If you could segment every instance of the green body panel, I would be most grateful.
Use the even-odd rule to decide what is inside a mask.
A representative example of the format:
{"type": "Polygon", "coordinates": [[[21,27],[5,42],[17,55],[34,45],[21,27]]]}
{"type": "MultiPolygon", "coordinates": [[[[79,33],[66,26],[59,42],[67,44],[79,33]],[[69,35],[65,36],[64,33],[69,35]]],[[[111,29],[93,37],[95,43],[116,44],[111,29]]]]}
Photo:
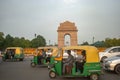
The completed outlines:
{"type": "Polygon", "coordinates": [[[24,54],[22,53],[18,54],[15,54],[14,57],[16,59],[24,59],[24,54]]]}
{"type": "MultiPolygon", "coordinates": [[[[99,62],[94,62],[96,63],[86,63],[84,64],[83,73],[79,72],[81,71],[77,72],[76,71],[76,67],[75,63],[73,64],[72,73],[68,75],[68,73],[66,76],[73,76],[73,77],[77,76],[81,76],[82,78],[82,76],[86,77],[91,75],[91,74],[95,73],[99,75],[101,74],[101,66],[99,62]]],[[[57,73],[58,76],[62,76],[62,63],[61,61],[56,61],[58,62],[54,65],[56,66],[51,69],[52,70],[56,73],[57,73]]],[[[64,76],[66,75],[63,75],[64,76]]]]}
{"type": "Polygon", "coordinates": [[[50,64],[54,64],[54,58],[53,55],[50,59],[50,64]]]}
{"type": "MultiPolygon", "coordinates": [[[[19,53],[21,54],[16,54],[14,55],[14,59],[24,59],[24,53],[19,53]]],[[[5,60],[7,59],[7,55],[5,54],[3,54],[2,59],[5,60]]]]}
{"type": "Polygon", "coordinates": [[[55,65],[54,69],[57,74],[57,75],[61,76],[62,74],[62,62],[61,61],[57,61],[57,63],[55,65]]]}
{"type": "Polygon", "coordinates": [[[85,63],[84,68],[84,72],[82,73],[86,76],[89,76],[94,73],[99,74],[97,75],[103,74],[101,72],[101,68],[102,68],[100,64],[100,62],[97,62],[93,63],[85,63]]]}
{"type": "MultiPolygon", "coordinates": [[[[32,61],[33,63],[38,64],[38,56],[34,56],[33,60],[32,61]]],[[[51,57],[50,59],[50,63],[48,64],[53,64],[54,62],[54,57],[51,57]]],[[[42,61],[43,65],[47,65],[46,59],[42,59],[42,61]]]]}
{"type": "Polygon", "coordinates": [[[34,56],[32,61],[33,63],[38,64],[38,57],[36,56],[34,56]]]}

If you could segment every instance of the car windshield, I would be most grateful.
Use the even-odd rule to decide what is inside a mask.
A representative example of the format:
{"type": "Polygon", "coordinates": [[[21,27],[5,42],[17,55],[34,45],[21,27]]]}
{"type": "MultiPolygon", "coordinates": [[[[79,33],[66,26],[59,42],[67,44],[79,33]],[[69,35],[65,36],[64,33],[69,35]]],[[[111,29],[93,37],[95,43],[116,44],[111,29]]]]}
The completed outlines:
{"type": "Polygon", "coordinates": [[[120,55],[115,55],[118,57],[120,57],[120,55]]]}
{"type": "Polygon", "coordinates": [[[110,50],[112,48],[107,48],[107,49],[103,51],[106,52],[110,50]]]}

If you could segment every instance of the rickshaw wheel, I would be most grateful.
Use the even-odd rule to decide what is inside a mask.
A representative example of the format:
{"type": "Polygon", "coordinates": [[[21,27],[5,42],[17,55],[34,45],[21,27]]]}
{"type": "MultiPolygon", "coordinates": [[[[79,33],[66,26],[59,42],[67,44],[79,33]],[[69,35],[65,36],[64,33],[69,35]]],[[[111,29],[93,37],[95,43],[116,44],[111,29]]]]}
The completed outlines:
{"type": "Polygon", "coordinates": [[[115,72],[118,74],[120,74],[120,65],[117,65],[115,68],[115,72]]]}
{"type": "Polygon", "coordinates": [[[35,67],[36,65],[33,61],[31,64],[32,67],[35,67]]]}
{"type": "Polygon", "coordinates": [[[50,71],[49,74],[50,79],[51,78],[55,78],[56,77],[56,73],[54,71],[50,71]]]}
{"type": "Polygon", "coordinates": [[[93,80],[98,80],[98,75],[96,74],[91,74],[90,79],[93,80]]]}

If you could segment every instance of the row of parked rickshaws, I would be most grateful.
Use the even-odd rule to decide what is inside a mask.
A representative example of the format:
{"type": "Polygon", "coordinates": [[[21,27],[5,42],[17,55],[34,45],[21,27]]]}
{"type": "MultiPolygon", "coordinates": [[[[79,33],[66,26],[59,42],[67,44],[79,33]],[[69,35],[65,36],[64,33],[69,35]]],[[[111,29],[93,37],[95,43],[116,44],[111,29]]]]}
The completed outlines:
{"type": "MultiPolygon", "coordinates": [[[[69,46],[60,48],[54,47],[38,47],[35,54],[34,55],[33,59],[31,61],[31,66],[34,67],[38,65],[41,66],[48,66],[49,72],[49,77],[52,78],[56,78],[56,76],[71,77],[90,77],[91,80],[98,80],[100,74],[101,76],[102,72],[102,68],[100,63],[98,51],[96,47],[90,46],[69,46]],[[65,63],[64,63],[66,59],[67,61],[68,56],[67,51],[70,51],[72,56],[73,56],[73,60],[71,65],[66,65],[68,66],[63,67],[65,63]],[[85,55],[83,56],[85,57],[83,61],[78,63],[78,56],[81,55],[85,55]],[[65,73],[63,73],[63,70],[65,70],[65,73]],[[84,51],[84,54],[83,53],[84,51]]],[[[17,49],[16,51],[17,53],[14,54],[14,59],[16,59],[23,60],[24,58],[23,59],[23,54],[18,54],[18,52],[20,53],[17,49]]],[[[5,55],[4,53],[3,60],[6,60],[7,57],[8,59],[7,50],[5,55]]],[[[11,55],[12,56],[8,58],[10,58],[13,56],[11,55]]]]}

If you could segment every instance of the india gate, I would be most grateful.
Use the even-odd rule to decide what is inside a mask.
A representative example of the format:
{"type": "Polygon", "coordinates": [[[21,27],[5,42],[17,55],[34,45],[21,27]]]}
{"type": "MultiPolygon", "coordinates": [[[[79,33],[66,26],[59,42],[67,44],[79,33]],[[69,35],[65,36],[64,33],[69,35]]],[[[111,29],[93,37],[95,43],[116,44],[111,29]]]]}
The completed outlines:
{"type": "Polygon", "coordinates": [[[75,27],[75,23],[74,23],[67,21],[59,24],[61,25],[59,26],[57,31],[58,33],[58,47],[62,47],[66,45],[64,44],[65,38],[65,36],[68,35],[70,36],[70,46],[77,46],[78,45],[77,40],[77,33],[78,31],[76,25],[75,27]]]}

